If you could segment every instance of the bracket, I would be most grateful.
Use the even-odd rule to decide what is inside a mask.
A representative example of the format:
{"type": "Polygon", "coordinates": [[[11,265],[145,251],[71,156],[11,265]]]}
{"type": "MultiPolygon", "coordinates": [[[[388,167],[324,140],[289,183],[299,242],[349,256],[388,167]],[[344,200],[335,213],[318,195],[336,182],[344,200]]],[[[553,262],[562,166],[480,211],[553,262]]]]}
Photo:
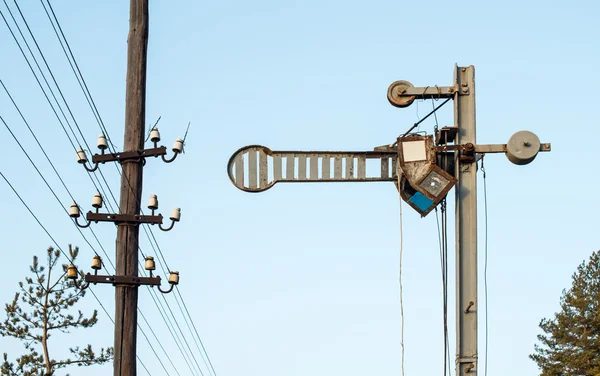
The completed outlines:
{"type": "Polygon", "coordinates": [[[122,163],[125,161],[134,160],[138,160],[143,158],[163,156],[167,154],[167,149],[165,146],[157,147],[138,151],[132,151],[116,153],[101,154],[97,154],[93,155],[92,160],[95,163],[103,163],[115,161],[122,163]]]}
{"type": "Polygon", "coordinates": [[[163,217],[161,214],[157,215],[141,215],[119,214],[114,214],[94,213],[90,211],[85,215],[88,222],[94,221],[95,222],[112,222],[118,224],[138,224],[142,223],[157,224],[162,225],[163,221],[163,217]]]}
{"type": "Polygon", "coordinates": [[[160,286],[161,280],[160,276],[154,277],[120,276],[115,276],[93,275],[89,273],[85,275],[85,280],[86,282],[95,284],[100,283],[109,283],[115,285],[130,285],[137,286],[141,285],[160,286]]]}

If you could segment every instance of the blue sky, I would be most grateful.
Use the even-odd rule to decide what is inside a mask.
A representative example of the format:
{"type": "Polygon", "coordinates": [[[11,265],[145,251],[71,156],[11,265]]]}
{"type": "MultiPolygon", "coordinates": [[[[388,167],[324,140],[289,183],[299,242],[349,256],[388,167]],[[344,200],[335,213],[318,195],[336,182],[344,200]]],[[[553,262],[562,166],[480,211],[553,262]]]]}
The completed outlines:
{"type": "MultiPolygon", "coordinates": [[[[514,132],[527,128],[552,145],[552,152],[539,155],[530,166],[514,166],[502,155],[487,156],[488,216],[489,375],[536,374],[536,365],[528,359],[539,332],[537,323],[557,311],[561,290],[569,287],[572,273],[598,246],[595,210],[600,203],[595,191],[597,149],[582,142],[588,137],[595,139],[600,82],[597,19],[600,9],[596,2],[441,2],[275,1],[243,2],[151,1],[146,125],[162,116],[159,127],[167,148],[192,123],[185,154],[169,165],[153,159],[145,167],[143,200],[156,193],[165,216],[174,206],[182,207],[182,219],[170,233],[154,232],[170,268],[181,271],[180,289],[218,375],[400,374],[399,253],[399,198],[392,183],[278,185],[263,194],[247,194],[236,189],[228,180],[225,163],[238,147],[256,143],[280,150],[367,150],[391,142],[431,109],[430,100],[399,110],[386,101],[388,84],[403,78],[416,86],[451,85],[454,64],[476,66],[478,143],[505,143],[514,132]]],[[[128,1],[85,2],[57,1],[52,3],[113,142],[121,149],[123,133],[128,1]]],[[[433,213],[424,219],[403,204],[404,256],[405,374],[443,372],[441,281],[436,221],[433,213]]],[[[96,191],[84,171],[4,23],[0,23],[0,75],[78,202],[87,210],[96,191]]],[[[86,267],[93,254],[5,128],[0,127],[3,156],[0,168],[63,248],[71,243],[81,247],[81,265],[86,267]]],[[[4,182],[0,181],[3,268],[0,301],[9,302],[34,254],[40,255],[52,243],[4,182]]],[[[39,2],[19,2],[88,143],[93,146],[100,131],[39,2]]],[[[64,208],[71,202],[4,92],[0,92],[0,112],[57,193],[64,208]]],[[[139,305],[182,375],[192,375],[146,289],[141,289],[139,305]]],[[[52,338],[55,355],[76,344],[112,345],[112,324],[102,311],[99,324],[91,330],[52,338]]],[[[455,351],[453,190],[449,202],[451,359],[455,351]]],[[[166,374],[141,334],[138,354],[153,376],[166,374]]],[[[112,259],[116,230],[111,224],[96,224],[93,229],[112,259]]],[[[114,289],[99,285],[93,289],[112,316],[114,289]]],[[[479,191],[480,269],[483,278],[483,191],[479,191]]],[[[114,167],[101,168],[113,192],[119,192],[119,177],[114,167]]],[[[106,375],[112,366],[70,370],[71,375],[106,375]]],[[[480,308],[479,358],[484,366],[484,307],[480,308]]],[[[14,341],[0,337],[0,352],[20,353],[14,341]]],[[[449,105],[438,113],[440,127],[453,121],[449,105]]],[[[166,296],[183,330],[192,340],[172,296],[166,296]]],[[[81,304],[86,311],[99,308],[90,294],[81,304]]],[[[171,375],[175,373],[153,339],[154,346],[171,375]]],[[[141,246],[146,254],[155,253],[144,235],[141,246]]],[[[419,129],[431,132],[436,121],[429,119],[419,129]]],[[[484,302],[482,277],[479,299],[484,302]]],[[[210,374],[198,357],[204,375],[210,374]]],[[[87,229],[84,233],[99,248],[87,229]]]]}

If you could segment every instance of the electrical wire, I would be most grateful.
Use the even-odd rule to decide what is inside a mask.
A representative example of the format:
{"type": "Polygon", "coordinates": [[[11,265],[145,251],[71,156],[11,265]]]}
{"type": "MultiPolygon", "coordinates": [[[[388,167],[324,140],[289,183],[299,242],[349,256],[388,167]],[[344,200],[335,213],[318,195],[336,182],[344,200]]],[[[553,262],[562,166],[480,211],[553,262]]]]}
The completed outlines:
{"type": "MultiPolygon", "coordinates": [[[[152,346],[150,346],[155,356],[155,357],[159,362],[167,375],[167,376],[171,376],[170,375],[168,371],[160,358],[152,346]]],[[[142,328],[141,328],[138,323],[138,328],[142,333],[148,343],[151,343],[150,340],[142,328]]],[[[143,314],[139,308],[138,307],[138,311],[148,326],[151,329],[150,325],[143,314]]],[[[158,343],[160,344],[160,340],[158,343]]],[[[160,346],[162,347],[162,343],[160,346]]],[[[163,350],[164,352],[164,347],[163,350]]]]}
{"type": "Polygon", "coordinates": [[[189,318],[195,332],[198,338],[203,351],[206,355],[208,361],[213,374],[213,375],[217,375],[212,364],[199,334],[195,325],[193,321],[183,298],[180,294],[178,286],[175,287],[176,292],[180,295],[181,300],[184,306],[186,312],[189,318]]]}
{"type": "MultiPolygon", "coordinates": [[[[2,172],[0,170],[0,175],[25,207],[35,220],[48,236],[59,250],[67,259],[73,265],[73,261],[69,255],[62,249],[58,243],[46,228],[35,214],[26,203],[18,192],[2,172]]],[[[91,286],[87,287],[94,297],[97,302],[109,318],[114,325],[114,321],[91,287],[91,286]]],[[[149,375],[151,375],[149,371],[138,356],[136,355],[138,360],[142,365],[145,369],[149,375]]]]}
{"type": "MultiPolygon", "coordinates": [[[[166,310],[163,306],[161,302],[158,298],[158,292],[154,289],[149,286],[146,286],[154,303],[158,309],[160,315],[166,325],[168,330],[172,337],[179,351],[183,356],[183,358],[189,368],[192,375],[196,375],[197,373],[188,360],[189,357],[180,344],[182,342],[174,332],[175,330],[174,326],[171,322],[170,315],[166,314],[166,310]]],[[[141,267],[141,261],[140,263],[140,270],[142,270],[142,274],[145,275],[144,268],[141,267]]]]}
{"type": "MultiPolygon", "coordinates": [[[[3,12],[0,9],[0,15],[4,21],[9,31],[22,54],[27,64],[40,88],[63,130],[74,151],[78,150],[74,143],[65,126],[43,86],[20,43],[10,25],[3,12]]],[[[61,108],[57,99],[54,93],[40,67],[27,42],[21,34],[30,52],[35,63],[40,71],[42,77],[48,87],[50,93],[56,102],[60,111],[63,115],[67,124],[72,132],[76,142],[79,143],[69,122],[61,108]]],[[[97,192],[102,192],[106,196],[104,189],[100,185],[100,189],[98,186],[89,172],[88,175],[97,192]]],[[[11,17],[12,13],[7,6],[11,17]]],[[[20,29],[17,24],[18,31],[20,31],[20,29]]],[[[12,16],[12,20],[16,22],[12,16]]],[[[100,183],[99,179],[97,183],[100,183]]]]}
{"type": "MultiPolygon", "coordinates": [[[[109,147],[111,144],[114,152],[116,148],[110,137],[98,110],[82,73],[76,60],[66,37],[63,31],[59,21],[49,0],[46,1],[54,19],[54,22],[50,16],[43,0],[40,1],[58,39],[70,65],[77,78],[88,103],[98,122],[102,131],[109,142],[109,147]],[[55,22],[62,37],[61,39],[54,24],[55,22]],[[64,44],[68,48],[69,54],[66,53],[64,44]],[[78,74],[74,71],[73,64],[74,64],[78,74]],[[65,42],[63,45],[62,40],[65,42]],[[71,63],[72,58],[73,63],[71,63]]],[[[119,166],[115,162],[115,166],[119,166]]]]}
{"type": "MultiPolygon", "coordinates": [[[[2,117],[0,115],[0,120],[5,126],[9,132],[13,137],[21,149],[29,160],[58,202],[62,209],[66,212],[66,210],[61,204],[60,200],[55,192],[41,172],[37,167],[29,155],[11,129],[2,117]]],[[[82,236],[94,253],[98,256],[98,254],[95,249],[83,234],[77,225],[74,223],[82,236]]],[[[92,232],[94,236],[102,248],[106,257],[114,270],[114,265],[110,259],[108,255],[102,246],[95,234],[92,232]]],[[[29,211],[33,214],[29,208],[18,194],[11,184],[8,181],[4,175],[3,177],[9,185],[15,192],[22,202],[27,207],[29,211]]],[[[143,330],[138,324],[139,329],[146,338],[153,352],[156,353],[151,343],[148,339],[147,336],[143,330]]],[[[55,243],[64,255],[68,258],[71,263],[74,263],[60,248],[57,243],[46,230],[44,226],[43,228],[55,243]]],[[[103,310],[108,314],[108,313],[100,301],[97,299],[103,310]]],[[[114,325],[114,320],[109,316],[114,325]]],[[[65,185],[65,188],[68,192],[68,189],[65,185]]],[[[34,218],[38,219],[34,214],[34,218]]],[[[41,222],[37,221],[41,226],[41,222]]],[[[159,358],[159,362],[163,363],[159,358]]],[[[58,174],[56,170],[54,171],[58,174]]]]}
{"type": "MultiPolygon", "coordinates": [[[[440,224],[437,207],[435,208],[436,216],[436,221],[438,233],[438,239],[440,251],[440,260],[442,276],[443,314],[443,324],[444,352],[443,375],[446,376],[446,374],[451,375],[451,367],[448,366],[450,356],[447,313],[448,313],[448,251],[446,198],[441,201],[440,205],[442,216],[442,228],[440,232],[440,224]]],[[[437,109],[435,107],[433,97],[431,101],[433,111],[429,114],[433,113],[435,120],[434,132],[437,137],[438,133],[439,125],[436,113],[437,109]]],[[[447,155],[444,159],[444,163],[443,169],[447,171],[447,155]]],[[[447,139],[443,139],[444,146],[448,145],[447,139]]],[[[442,105],[448,101],[447,99],[442,105]]]]}
{"type": "MultiPolygon", "coordinates": [[[[110,137],[97,108],[87,85],[64,33],[54,10],[49,0],[47,9],[43,1],[41,0],[40,1],[52,26],[70,65],[87,100],[89,105],[97,119],[101,129],[110,141],[110,137]],[[62,37],[62,40],[54,24],[55,22],[62,37]],[[48,12],[49,8],[54,19],[54,23],[49,13],[48,12]],[[65,48],[65,44],[68,50],[68,54],[65,48]],[[70,62],[72,58],[73,63],[70,62]],[[62,43],[63,39],[65,43],[62,43]]],[[[191,321],[202,348],[206,354],[212,370],[215,375],[214,369],[195,326],[195,324],[191,321]]],[[[160,248],[159,249],[159,254],[163,262],[168,266],[160,248]]],[[[184,136],[184,142],[187,136],[191,122],[189,123],[184,136]]],[[[179,291],[177,292],[185,306],[185,302],[179,291]]],[[[158,244],[151,230],[150,230],[154,241],[158,244]]],[[[186,306],[186,310],[190,319],[192,319],[186,306]]],[[[144,226],[144,228],[147,236],[148,232],[144,226]]],[[[111,140],[110,143],[114,146],[111,140]]],[[[197,343],[194,337],[194,341],[197,343]]],[[[113,200],[115,200],[113,195],[113,200]]]]}
{"type": "MultiPolygon", "coordinates": [[[[401,368],[402,376],[404,376],[405,372],[405,355],[404,332],[405,323],[404,320],[403,295],[402,272],[403,245],[403,241],[402,210],[402,199],[399,195],[400,200],[399,211],[399,234],[400,232],[399,241],[399,296],[400,304],[401,326],[401,359],[402,363],[401,368]]],[[[398,184],[398,188],[400,192],[401,185],[401,174],[397,174],[398,184]]],[[[399,160],[397,165],[400,166],[399,160]]]]}
{"type": "MultiPolygon", "coordinates": [[[[11,100],[36,142],[62,184],[65,189],[73,201],[75,200],[58,171],[44,149],[18,106],[2,81],[0,79],[0,83],[11,100]]],[[[42,179],[53,195],[65,213],[68,215],[68,212],[57,195],[43,175],[37,166],[33,161],[23,146],[10,127],[0,115],[0,119],[13,138],[27,158],[42,179]]],[[[84,236],[82,230],[76,224],[73,219],[72,222],[76,227],[80,234],[88,244],[97,256],[98,254],[95,249],[84,236]]],[[[112,261],[108,258],[108,254],[98,239],[91,227],[90,230],[100,246],[104,254],[112,265],[112,261]]]]}
{"type": "MultiPolygon", "coordinates": [[[[47,61],[45,56],[40,47],[35,36],[31,30],[28,23],[21,10],[18,4],[15,0],[14,3],[37,49],[58,91],[61,98],[64,103],[83,142],[88,150],[92,150],[91,149],[67,101],[56,79],[54,74],[47,61]]],[[[29,46],[21,30],[5,0],[3,0],[17,28],[27,47],[34,58],[35,59],[34,55],[29,46]]],[[[104,182],[110,194],[114,198],[115,197],[110,186],[107,182],[102,170],[98,167],[98,171],[104,182]]],[[[67,122],[69,125],[66,115],[61,111],[67,122]]],[[[74,133],[73,130],[69,124],[70,130],[74,133]]],[[[74,134],[76,141],[78,139],[74,134]]],[[[38,64],[38,69],[40,69],[38,64]]]]}
{"type": "MultiPolygon", "coordinates": [[[[193,335],[192,330],[189,323],[187,318],[183,311],[182,306],[180,303],[178,297],[177,299],[178,293],[181,298],[181,296],[178,290],[177,289],[176,294],[173,295],[176,301],[182,316],[183,316],[185,322],[188,329],[192,334],[192,338],[200,354],[202,360],[203,360],[204,364],[209,371],[210,373],[211,369],[212,369],[214,374],[214,368],[213,370],[212,368],[212,364],[209,366],[196,339],[193,335]]],[[[204,348],[203,345],[202,348],[204,348]]]]}
{"type": "Polygon", "coordinates": [[[484,372],[484,376],[487,376],[488,364],[488,340],[489,336],[488,329],[488,281],[487,277],[488,267],[488,215],[487,192],[486,172],[484,166],[484,156],[482,156],[481,161],[481,169],[483,178],[484,198],[484,207],[485,229],[484,257],[484,273],[485,317],[485,352],[484,359],[485,365],[484,372]]]}
{"type": "MultiPolygon", "coordinates": [[[[204,375],[204,372],[202,372],[201,368],[184,334],[178,322],[175,319],[175,325],[177,328],[182,337],[185,344],[193,360],[194,365],[195,364],[201,375],[204,375]]],[[[175,316],[169,304],[167,303],[166,298],[163,293],[162,297],[165,301],[166,306],[171,316],[175,316]]]]}
{"type": "MultiPolygon", "coordinates": [[[[59,203],[62,209],[66,212],[66,209],[61,204],[60,200],[57,195],[36,165],[32,160],[29,155],[3,118],[0,115],[0,119],[28,159],[59,203]]],[[[4,84],[0,81],[0,82],[11,99],[33,136],[36,140],[44,155],[48,158],[47,154],[39,142],[35,134],[22,114],[16,103],[8,91],[4,84]]],[[[72,196],[68,188],[62,179],[62,178],[50,160],[48,159],[55,172],[63,184],[64,188],[72,198],[72,196]]],[[[96,255],[99,255],[80,230],[78,226],[76,226],[82,236],[96,255]]],[[[114,269],[114,265],[110,259],[96,236],[92,231],[96,239],[102,248],[107,259],[114,269]]],[[[140,326],[140,330],[147,340],[148,340],[147,336],[140,326]]],[[[148,341],[152,350],[156,352],[152,346],[150,341],[148,341]]],[[[106,311],[103,305],[100,303],[102,308],[106,311]]],[[[159,360],[162,365],[162,361],[159,358],[159,360]]],[[[143,314],[140,309],[140,313],[143,314]]],[[[111,321],[115,322],[111,318],[111,321]]],[[[164,370],[168,373],[168,371],[164,370]]]]}
{"type": "MultiPolygon", "coordinates": [[[[77,129],[88,149],[90,149],[76,120],[60,88],[50,67],[49,66],[41,49],[26,20],[17,3],[15,1],[15,4],[36,46],[59,92],[61,97],[67,108],[74,122],[77,129]]],[[[70,124],[50,86],[44,75],[42,70],[39,65],[21,30],[5,0],[3,1],[8,10],[10,15],[26,45],[29,51],[33,58],[36,65],[40,71],[44,80],[50,91],[69,127],[72,133],[75,140],[79,143],[73,129],[70,124]]],[[[18,46],[21,51],[40,86],[57,117],[62,126],[61,121],[49,100],[44,90],[28,60],[16,37],[12,31],[6,19],[2,13],[2,18],[3,18],[13,37],[18,46]]],[[[102,178],[108,189],[113,200],[116,201],[115,197],[102,172],[99,168],[98,170],[102,178]]],[[[58,198],[47,182],[37,168],[31,159],[28,157],[40,175],[54,194],[58,201],[58,198]]],[[[99,184],[104,196],[106,196],[106,192],[103,189],[101,184],[99,184]]],[[[107,201],[107,205],[114,211],[109,201],[107,201]]],[[[70,140],[70,138],[66,131],[63,124],[63,129],[67,135],[70,140]]],[[[106,253],[105,254],[112,265],[112,262],[106,253]]],[[[91,245],[84,236],[85,241],[91,246],[91,245]]],[[[97,188],[98,188],[94,182],[92,178],[92,181],[97,188]]],[[[154,351],[150,342],[149,343],[153,351],[154,351]]],[[[74,147],[72,140],[71,142],[72,146],[74,147]]],[[[94,237],[98,240],[96,236],[94,233],[94,237]]],[[[143,334],[143,329],[140,328],[143,334]]],[[[99,179],[97,183],[100,183],[99,179]]],[[[24,153],[26,151],[23,149],[24,153]]]]}
{"type": "MultiPolygon", "coordinates": [[[[3,14],[2,13],[2,17],[9,28],[9,30],[13,36],[14,39],[26,60],[39,85],[56,115],[64,130],[73,147],[75,147],[61,121],[53,106],[45,92],[45,91],[35,73],[24,52],[16,38],[16,37],[10,28],[10,26],[7,21],[3,14]]],[[[73,199],[73,197],[71,193],[66,186],[66,185],[56,170],[54,166],[50,161],[47,155],[41,146],[38,139],[37,138],[27,123],[27,125],[30,130],[30,131],[36,140],[36,141],[51,164],[57,175],[61,181],[61,182],[67,191],[70,197],[73,199]]],[[[46,183],[48,187],[53,193],[55,197],[58,201],[60,204],[60,201],[55,193],[45,179],[39,170],[31,160],[26,152],[22,147],[18,141],[19,140],[15,139],[19,144],[24,152],[28,157],[42,178],[46,183]]],[[[105,254],[106,258],[114,268],[114,266],[112,262],[106,253],[102,245],[99,241],[92,229],[92,232],[94,237],[98,242],[98,243],[103,250],[105,254]]],[[[18,111],[24,120],[26,123],[26,121],[23,116],[22,113],[8,92],[4,84],[2,86],[4,87],[7,92],[7,93],[13,102],[13,103],[17,108],[18,111]]],[[[78,230],[95,254],[97,254],[97,253],[94,248],[85,237],[81,232],[81,231],[78,226],[77,228],[78,230]]],[[[44,79],[55,100],[58,105],[58,101],[52,92],[52,90],[44,76],[44,79]]],[[[105,183],[109,189],[109,191],[114,201],[116,201],[116,200],[106,181],[106,180],[102,174],[105,183]]],[[[73,131],[72,127],[71,130],[73,134],[73,136],[78,143],[77,138],[73,131]]],[[[41,71],[43,77],[43,74],[40,67],[36,60],[36,64],[40,70],[41,71]]],[[[34,58],[35,61],[35,57],[32,52],[30,48],[28,46],[30,52],[34,58]]],[[[68,125],[68,120],[64,114],[61,109],[61,111],[63,114],[68,125]]],[[[106,197],[106,192],[101,187],[102,192],[106,197]]],[[[7,124],[5,124],[11,133],[12,135],[12,131],[9,129],[7,124]]],[[[92,179],[92,183],[96,186],[97,190],[98,188],[92,179]]],[[[107,201],[108,206],[111,206],[109,201],[107,201]]],[[[61,205],[61,206],[66,213],[66,209],[61,205]]],[[[16,23],[16,21],[13,16],[12,18],[15,23],[16,23]]],[[[24,38],[23,34],[21,32],[21,36],[24,38]]],[[[5,1],[5,5],[8,7],[5,1]]],[[[64,101],[64,97],[63,95],[63,99],[64,101]]],[[[142,331],[144,330],[140,328],[142,331]]],[[[10,13],[10,8],[9,11],[10,13]]],[[[23,17],[22,13],[21,14],[23,17]]],[[[37,41],[36,44],[37,46],[37,41]]],[[[39,45],[38,48],[39,50],[39,45]]],[[[56,84],[56,79],[55,82],[56,84]]],[[[62,96],[62,91],[61,94],[62,96]]],[[[81,130],[80,133],[81,135],[81,130]]],[[[13,136],[14,138],[14,133],[13,136]]],[[[12,16],[12,12],[11,15],[12,16]]]]}
{"type": "MultiPolygon", "coordinates": [[[[114,148],[114,144],[110,138],[102,120],[98,110],[93,99],[81,72],[66,38],[54,11],[49,1],[48,3],[49,8],[54,16],[54,19],[60,31],[61,36],[62,35],[70,55],[75,65],[76,69],[79,74],[75,73],[75,69],[72,64],[67,53],[60,37],[49,14],[47,9],[44,5],[43,1],[40,0],[49,19],[60,43],[63,50],[75,75],[87,101],[99,124],[101,129],[104,133],[109,141],[110,145],[111,143],[114,148]],[[81,77],[81,80],[78,78],[81,77]]],[[[76,120],[65,98],[47,62],[35,37],[31,31],[27,22],[19,6],[15,0],[15,4],[32,38],[35,43],[38,50],[53,80],[59,91],[59,93],[67,107],[67,109],[70,114],[79,133],[83,139],[85,144],[88,149],[90,148],[86,141],[76,120]]],[[[50,90],[57,104],[59,103],[50,86],[48,82],[45,78],[41,69],[33,53],[14,18],[10,9],[6,3],[6,1],[4,1],[7,8],[20,33],[27,46],[27,47],[43,77],[46,84],[50,90]]],[[[202,349],[206,355],[206,357],[214,374],[216,374],[208,356],[205,349],[201,339],[199,335],[187,308],[187,306],[185,306],[185,302],[179,291],[177,291],[185,308],[191,323],[194,328],[194,331],[197,337],[200,342],[202,349]]],[[[112,198],[115,203],[117,201],[105,178],[103,173],[99,170],[101,176],[104,182],[107,187],[112,198]]],[[[188,327],[188,328],[192,334],[192,336],[198,348],[198,343],[192,332],[187,319],[186,318],[181,309],[181,306],[177,300],[177,302],[188,327]]],[[[66,116],[62,110],[59,105],[59,109],[63,115],[76,141],[78,142],[77,137],[74,132],[70,125],[66,116]]],[[[11,34],[13,34],[13,37],[17,43],[28,63],[37,81],[37,77],[34,72],[16,38],[11,30],[11,34]]],[[[159,253],[166,265],[166,261],[162,252],[159,247],[159,253]]],[[[103,193],[105,197],[107,197],[106,193],[100,184],[100,189],[103,193]]],[[[158,244],[150,228],[150,232],[154,241],[158,244]]],[[[42,89],[45,95],[46,95],[44,90],[41,84],[38,79],[38,83],[42,89]]],[[[106,205],[112,208],[112,206],[108,200],[106,205]]],[[[206,361],[202,355],[203,360],[206,366],[206,361]]],[[[63,129],[66,133],[66,130],[61,122],[63,129]]],[[[55,110],[55,114],[58,119],[58,115],[55,110]]],[[[118,171],[121,172],[118,167],[115,161],[118,171]]],[[[10,31],[10,27],[8,24],[5,20],[10,31]]],[[[54,111],[54,109],[51,103],[50,104],[54,111]]],[[[73,147],[75,146],[71,141],[73,147]]],[[[46,99],[50,102],[49,98],[46,99]]],[[[189,129],[189,123],[188,125],[188,131],[189,129]]],[[[187,135],[187,129],[186,131],[186,137],[187,135]]],[[[97,238],[94,233],[94,237],[97,238]]],[[[68,138],[70,138],[67,133],[68,138]]],[[[98,179],[98,184],[100,182],[98,179]]],[[[117,207],[119,206],[117,202],[117,207]]],[[[146,233],[148,235],[147,230],[146,233]]],[[[202,350],[200,353],[202,354],[202,350]]]]}

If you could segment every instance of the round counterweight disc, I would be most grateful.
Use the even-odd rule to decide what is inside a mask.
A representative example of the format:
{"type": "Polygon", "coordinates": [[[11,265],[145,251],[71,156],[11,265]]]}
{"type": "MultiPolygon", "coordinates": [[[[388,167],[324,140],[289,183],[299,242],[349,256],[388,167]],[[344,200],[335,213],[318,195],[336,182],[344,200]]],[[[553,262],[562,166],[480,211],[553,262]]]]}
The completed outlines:
{"type": "Polygon", "coordinates": [[[519,131],[511,136],[508,142],[506,156],[513,163],[519,165],[524,165],[529,163],[534,160],[540,149],[540,140],[535,134],[529,131],[519,131]]]}

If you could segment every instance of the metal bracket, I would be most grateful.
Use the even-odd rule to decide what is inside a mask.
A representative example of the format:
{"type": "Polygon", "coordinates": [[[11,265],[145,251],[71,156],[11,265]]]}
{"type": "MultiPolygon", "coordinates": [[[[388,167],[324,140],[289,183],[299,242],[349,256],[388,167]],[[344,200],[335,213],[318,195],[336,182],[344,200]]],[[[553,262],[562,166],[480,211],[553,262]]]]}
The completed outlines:
{"type": "Polygon", "coordinates": [[[476,355],[461,357],[457,357],[456,360],[456,364],[463,364],[472,363],[470,364],[477,362],[478,358],[479,357],[475,354],[476,355]]]}
{"type": "Polygon", "coordinates": [[[114,214],[94,213],[90,211],[85,215],[88,222],[94,221],[95,222],[112,222],[116,224],[134,224],[136,225],[141,223],[158,224],[162,225],[163,221],[163,217],[161,214],[157,215],[141,215],[119,214],[114,214]]]}
{"type": "MultiPolygon", "coordinates": [[[[451,145],[435,146],[435,152],[442,152],[456,150],[461,151],[460,160],[461,163],[474,163],[476,159],[475,153],[483,154],[490,153],[508,153],[507,144],[489,144],[473,145],[471,142],[463,145],[451,145]]],[[[540,145],[539,152],[547,152],[551,151],[551,143],[541,143],[540,145]]]]}
{"type": "Polygon", "coordinates": [[[93,155],[92,160],[95,163],[103,163],[115,161],[122,163],[125,161],[134,160],[138,160],[149,157],[154,157],[163,156],[167,154],[167,149],[164,145],[160,147],[156,147],[139,151],[132,151],[116,153],[101,154],[97,154],[93,155]]]}
{"type": "Polygon", "coordinates": [[[161,278],[159,276],[155,277],[148,277],[126,276],[115,276],[93,275],[89,273],[85,275],[85,280],[86,282],[95,284],[100,283],[109,283],[115,285],[128,285],[137,286],[141,285],[160,286],[161,282],[161,278]]]}
{"type": "Polygon", "coordinates": [[[455,86],[437,86],[417,87],[413,87],[399,88],[395,93],[396,96],[401,97],[407,97],[414,96],[419,99],[431,99],[448,98],[453,97],[458,90],[458,86],[454,85],[455,86]]]}

